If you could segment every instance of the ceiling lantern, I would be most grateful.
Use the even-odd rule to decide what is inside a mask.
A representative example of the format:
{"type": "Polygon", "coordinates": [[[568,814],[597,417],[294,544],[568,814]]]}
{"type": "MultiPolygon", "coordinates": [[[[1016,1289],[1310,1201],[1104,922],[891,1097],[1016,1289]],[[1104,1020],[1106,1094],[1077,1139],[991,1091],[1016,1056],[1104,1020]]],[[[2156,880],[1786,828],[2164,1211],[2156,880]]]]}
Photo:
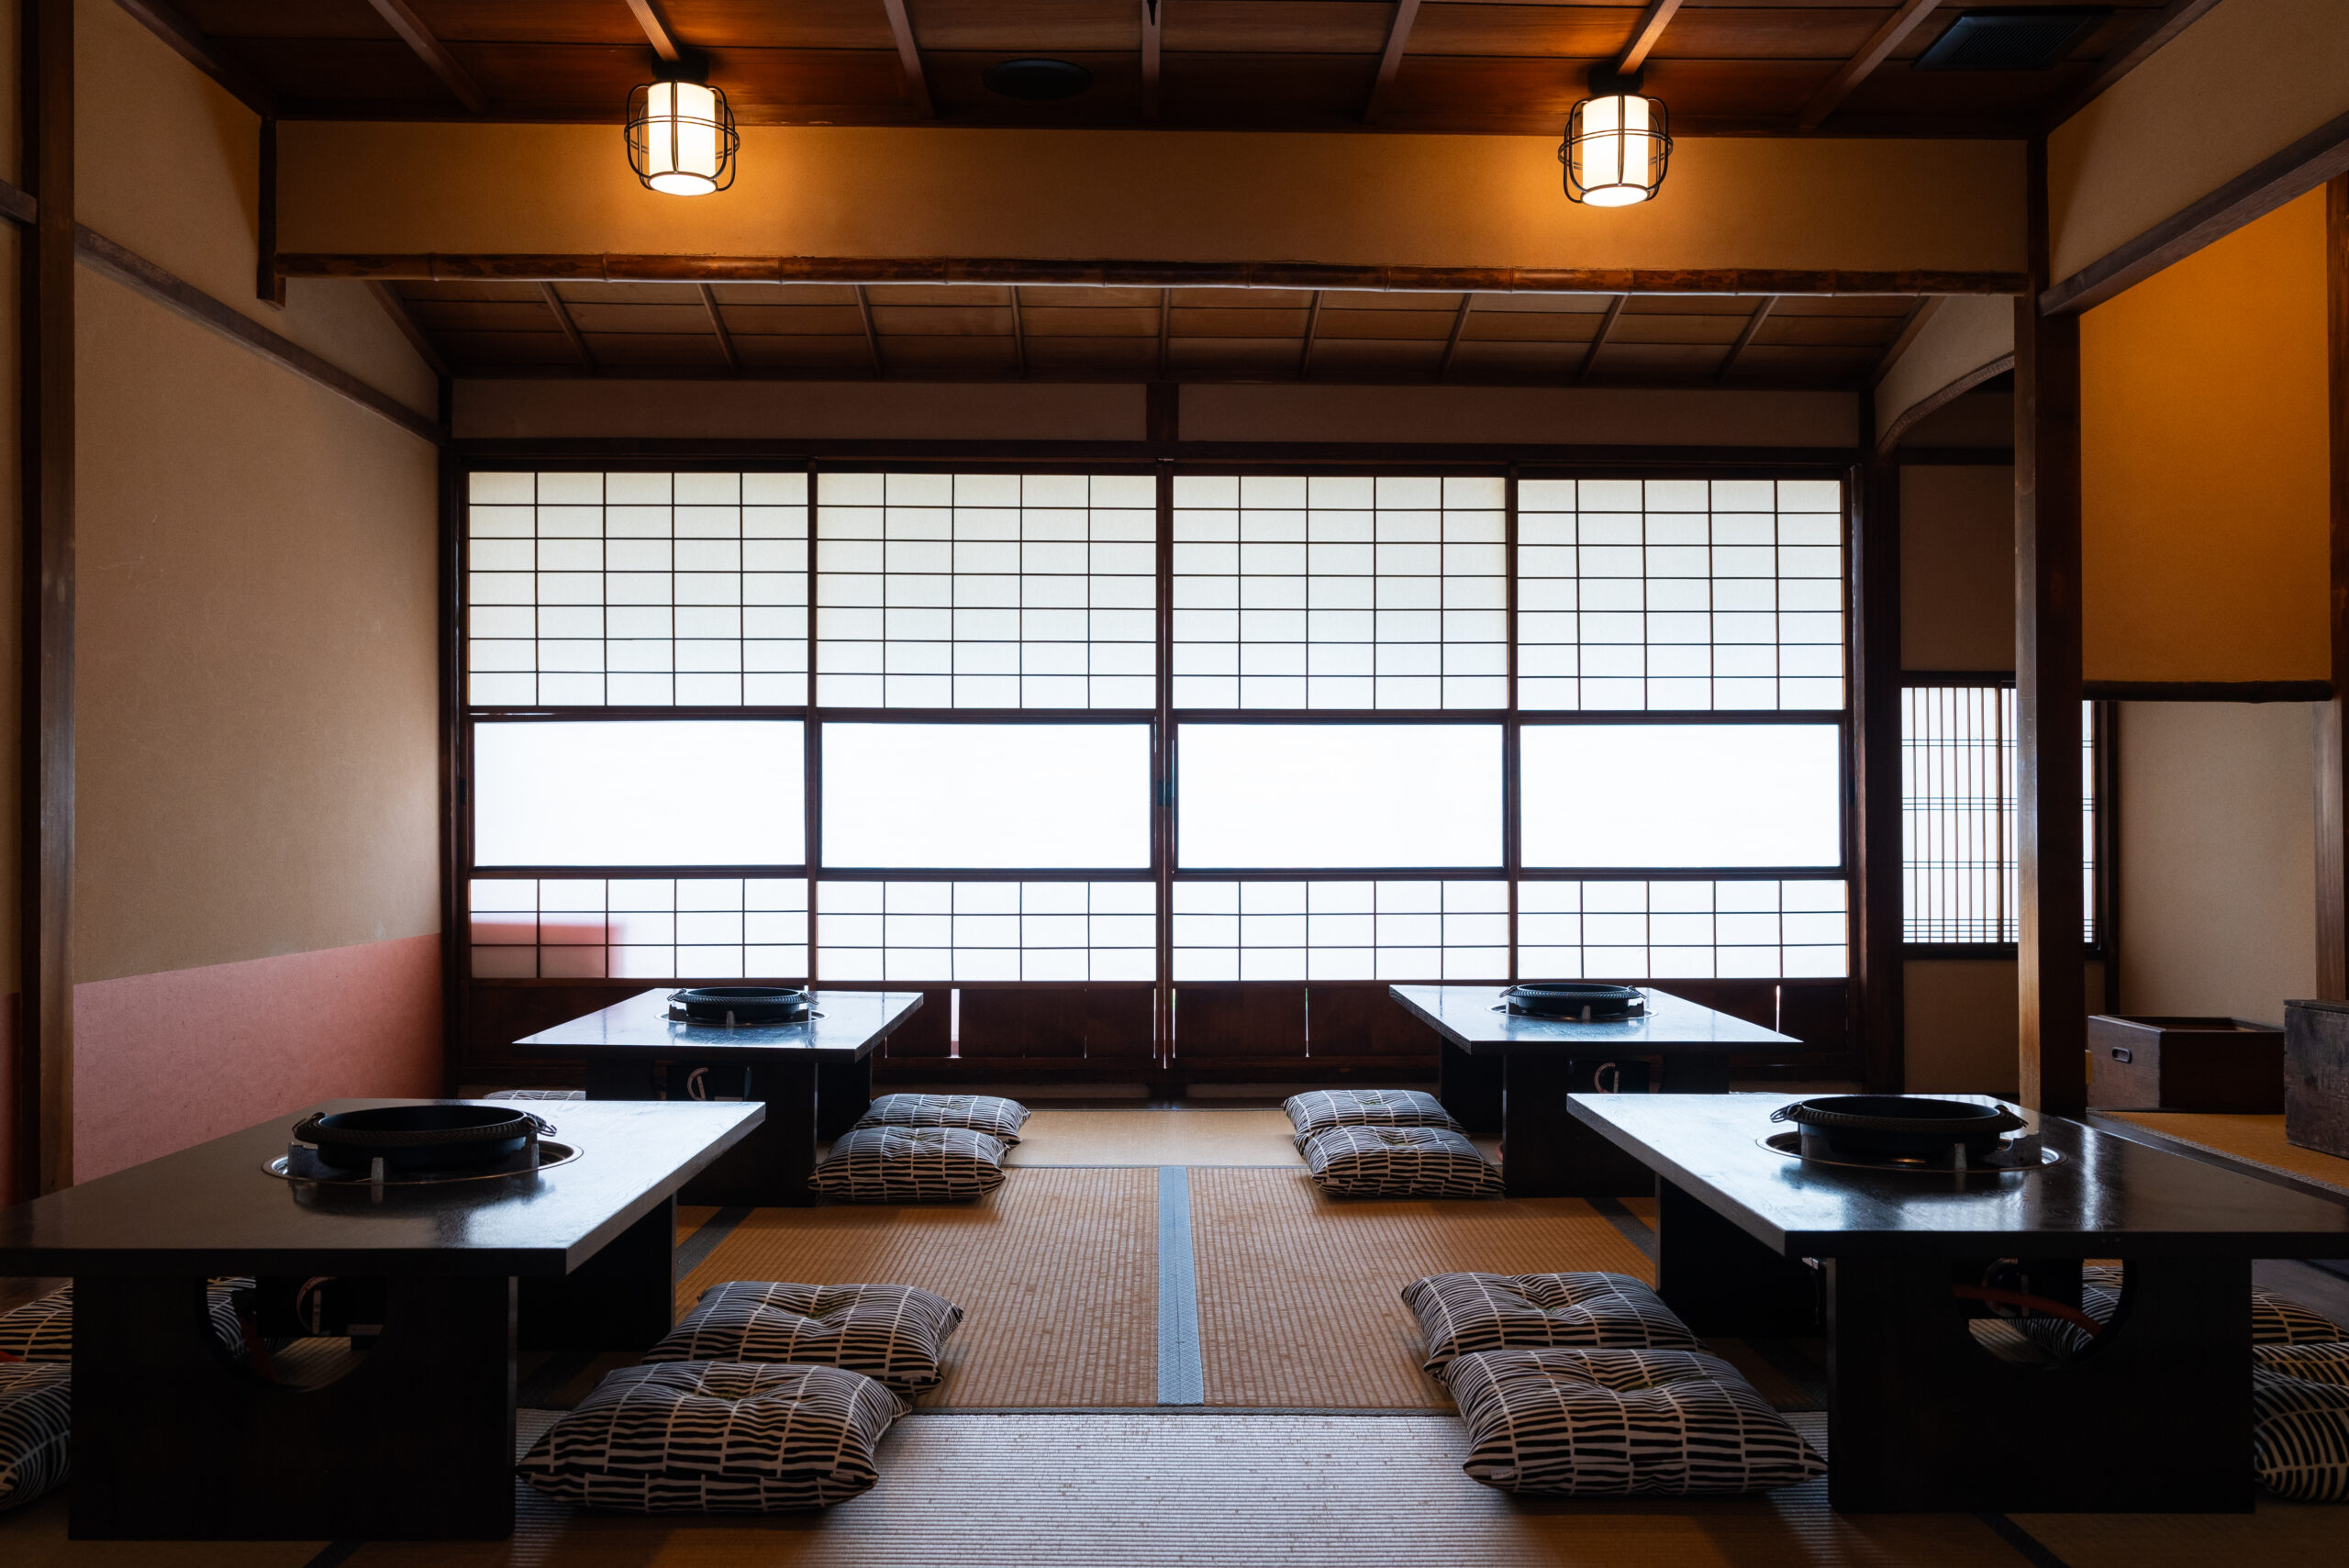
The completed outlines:
{"type": "Polygon", "coordinates": [[[1591,95],[1576,103],[1570,112],[1558,156],[1564,166],[1564,191],[1570,201],[1598,206],[1626,206],[1653,199],[1664,181],[1672,148],[1666,107],[1660,99],[1640,95],[1640,73],[1621,74],[1609,66],[1596,67],[1590,76],[1591,95]]]}
{"type": "Polygon", "coordinates": [[[725,93],[706,83],[707,62],[690,58],[659,63],[662,78],[636,87],[629,96],[625,135],[631,168],[648,189],[675,195],[701,195],[727,190],[734,180],[740,139],[725,93]]]}

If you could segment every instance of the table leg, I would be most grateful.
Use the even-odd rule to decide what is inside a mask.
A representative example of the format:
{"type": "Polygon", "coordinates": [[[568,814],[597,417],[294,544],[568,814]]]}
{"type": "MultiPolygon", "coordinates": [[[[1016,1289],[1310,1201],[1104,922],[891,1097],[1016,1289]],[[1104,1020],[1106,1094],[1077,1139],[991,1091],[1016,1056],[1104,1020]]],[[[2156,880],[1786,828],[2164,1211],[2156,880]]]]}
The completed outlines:
{"type": "Polygon", "coordinates": [[[1839,1259],[1829,1262],[1831,1359],[1830,1503],[1843,1512],[2249,1512],[2253,1507],[2250,1267],[2246,1261],[2165,1257],[2132,1262],[2120,1311],[2097,1344],[2068,1363],[2052,1368],[2007,1362],[1979,1346],[1952,1290],[1948,1258],[1839,1259]]]}
{"type": "Polygon", "coordinates": [[[1569,1091],[1588,1086],[1591,1064],[1546,1056],[1513,1055],[1501,1059],[1506,1063],[1502,1130],[1504,1179],[1511,1197],[1645,1195],[1653,1188],[1651,1172],[1570,1115],[1564,1099],[1569,1091]]]}
{"type": "Polygon", "coordinates": [[[378,1344],[340,1378],[317,1389],[277,1385],[234,1362],[213,1338],[205,1316],[203,1279],[82,1276],[76,1284],[70,1535],[83,1540],[391,1540],[504,1539],[513,1534],[515,1290],[507,1277],[395,1278],[387,1283],[385,1317],[378,1344]]]}
{"type": "Polygon", "coordinates": [[[849,1130],[872,1105],[873,1057],[869,1054],[852,1061],[829,1060],[819,1062],[817,1071],[817,1136],[828,1141],[849,1130]]]}
{"type": "Polygon", "coordinates": [[[1662,1092],[1680,1094],[1727,1094],[1730,1087],[1730,1069],[1728,1053],[1718,1051],[1666,1052],[1662,1057],[1662,1092]]]}
{"type": "Polygon", "coordinates": [[[1657,1180],[1657,1290],[1666,1304],[1697,1333],[1733,1336],[1800,1336],[1820,1331],[1822,1274],[1798,1259],[1787,1259],[1750,1236],[1669,1181],[1657,1180]]]}
{"type": "Polygon", "coordinates": [[[766,1119],[686,1186],[681,1195],[685,1202],[729,1207],[811,1207],[818,1200],[807,1184],[814,1167],[817,1135],[817,1073],[812,1057],[758,1062],[750,1068],[749,1096],[765,1104],[766,1119]]]}
{"type": "Polygon", "coordinates": [[[519,1343],[523,1350],[602,1352],[647,1349],[665,1335],[674,1321],[676,1203],[674,1197],[659,1203],[569,1275],[526,1277],[519,1281],[519,1343]]]}
{"type": "Polygon", "coordinates": [[[1497,1057],[1474,1057],[1439,1037],[1438,1099],[1472,1135],[1486,1136],[1501,1131],[1503,1119],[1504,1059],[1497,1057]]]}

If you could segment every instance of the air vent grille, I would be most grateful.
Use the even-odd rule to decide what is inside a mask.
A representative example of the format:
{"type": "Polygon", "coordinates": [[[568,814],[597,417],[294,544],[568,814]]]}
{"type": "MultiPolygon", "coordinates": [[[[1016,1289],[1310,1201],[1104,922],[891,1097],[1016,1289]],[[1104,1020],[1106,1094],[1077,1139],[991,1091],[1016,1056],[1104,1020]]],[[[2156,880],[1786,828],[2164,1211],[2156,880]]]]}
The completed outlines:
{"type": "Polygon", "coordinates": [[[1915,59],[1911,68],[1922,71],[2038,72],[2047,70],[2061,62],[2080,41],[2110,14],[2107,10],[2092,8],[2063,9],[2035,8],[2028,10],[1988,10],[1965,13],[1954,20],[1936,41],[1915,59]]]}

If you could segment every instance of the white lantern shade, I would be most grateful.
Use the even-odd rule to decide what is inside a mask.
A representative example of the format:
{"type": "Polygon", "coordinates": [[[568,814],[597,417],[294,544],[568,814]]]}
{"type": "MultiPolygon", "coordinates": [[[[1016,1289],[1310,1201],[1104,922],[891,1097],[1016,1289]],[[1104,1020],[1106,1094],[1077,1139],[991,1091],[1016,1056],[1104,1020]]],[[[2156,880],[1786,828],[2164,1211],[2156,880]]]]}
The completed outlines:
{"type": "Polygon", "coordinates": [[[700,83],[662,81],[640,87],[627,129],[631,163],[642,183],[653,190],[670,195],[699,195],[725,189],[731,182],[739,139],[723,93],[700,83]]]}
{"type": "Polygon", "coordinates": [[[1661,185],[1672,145],[1661,101],[1631,92],[1593,96],[1577,104],[1569,117],[1566,139],[1559,152],[1566,166],[1566,192],[1571,200],[1597,206],[1624,206],[1652,199],[1661,185]]]}

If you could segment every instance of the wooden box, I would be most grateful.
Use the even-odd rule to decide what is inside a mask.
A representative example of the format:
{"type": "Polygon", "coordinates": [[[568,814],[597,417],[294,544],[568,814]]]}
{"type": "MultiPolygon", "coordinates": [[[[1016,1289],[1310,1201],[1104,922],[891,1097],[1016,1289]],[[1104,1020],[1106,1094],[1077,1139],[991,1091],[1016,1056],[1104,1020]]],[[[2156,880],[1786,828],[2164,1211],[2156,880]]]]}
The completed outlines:
{"type": "Polygon", "coordinates": [[[2292,1001],[2286,1004],[2285,1075],[2285,1132],[2289,1143],[2349,1160],[2349,1004],[2323,1001],[2292,1001]]]}
{"type": "Polygon", "coordinates": [[[2091,1072],[2087,1103],[2091,1108],[2275,1114],[2285,1109],[2284,1031],[2275,1027],[2220,1017],[2128,1017],[2099,1015],[2089,1018],[2087,1030],[2091,1072]]]}

